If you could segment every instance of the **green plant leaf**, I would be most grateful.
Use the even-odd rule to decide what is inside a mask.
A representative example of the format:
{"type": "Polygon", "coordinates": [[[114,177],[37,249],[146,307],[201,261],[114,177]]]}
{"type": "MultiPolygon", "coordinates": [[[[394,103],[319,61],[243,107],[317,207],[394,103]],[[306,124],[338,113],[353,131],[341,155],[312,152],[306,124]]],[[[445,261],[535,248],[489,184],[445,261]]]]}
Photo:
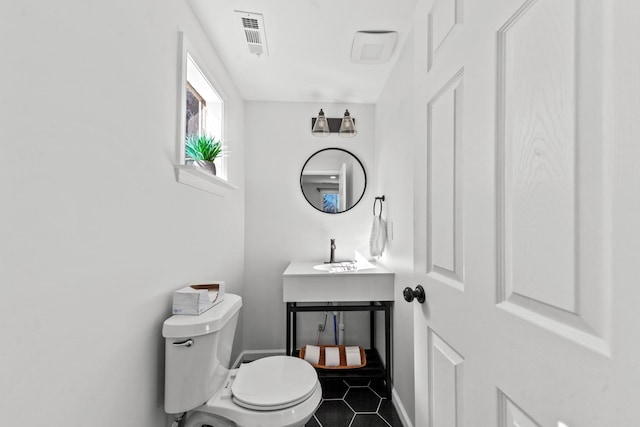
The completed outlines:
{"type": "Polygon", "coordinates": [[[213,137],[203,134],[191,134],[186,136],[185,147],[185,154],[189,157],[195,160],[213,161],[218,157],[223,154],[224,149],[223,148],[222,142],[213,137]]]}

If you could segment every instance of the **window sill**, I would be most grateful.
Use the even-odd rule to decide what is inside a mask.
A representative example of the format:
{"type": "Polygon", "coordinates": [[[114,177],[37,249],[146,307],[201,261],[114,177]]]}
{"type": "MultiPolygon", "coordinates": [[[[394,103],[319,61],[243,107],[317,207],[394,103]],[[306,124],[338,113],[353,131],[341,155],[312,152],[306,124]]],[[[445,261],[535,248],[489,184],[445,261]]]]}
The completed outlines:
{"type": "Polygon", "coordinates": [[[208,172],[202,170],[194,166],[188,165],[176,165],[174,166],[177,182],[223,197],[231,191],[237,190],[236,186],[230,184],[226,181],[208,172]]]}

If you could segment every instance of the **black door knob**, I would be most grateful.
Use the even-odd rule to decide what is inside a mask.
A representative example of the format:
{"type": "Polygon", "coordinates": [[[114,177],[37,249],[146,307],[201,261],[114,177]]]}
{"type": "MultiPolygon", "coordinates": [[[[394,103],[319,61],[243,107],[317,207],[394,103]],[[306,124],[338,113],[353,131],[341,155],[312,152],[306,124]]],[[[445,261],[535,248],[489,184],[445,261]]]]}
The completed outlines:
{"type": "Polygon", "coordinates": [[[406,287],[403,292],[403,296],[406,302],[411,302],[415,299],[420,303],[424,303],[426,298],[424,289],[421,285],[417,285],[414,291],[410,287],[406,287]]]}

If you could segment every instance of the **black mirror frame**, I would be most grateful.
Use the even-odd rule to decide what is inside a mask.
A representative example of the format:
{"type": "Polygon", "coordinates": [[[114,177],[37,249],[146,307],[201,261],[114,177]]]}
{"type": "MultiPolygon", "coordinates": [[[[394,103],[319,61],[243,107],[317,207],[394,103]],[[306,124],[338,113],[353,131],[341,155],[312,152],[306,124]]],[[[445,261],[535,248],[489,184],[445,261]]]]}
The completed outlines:
{"type": "Polygon", "coordinates": [[[363,198],[366,192],[367,184],[367,175],[366,170],[362,162],[356,155],[349,151],[341,148],[333,147],[329,147],[317,151],[309,156],[302,167],[300,174],[300,186],[301,192],[306,200],[312,207],[318,211],[323,213],[332,215],[339,214],[347,212],[357,205],[363,198]],[[364,176],[364,187],[360,196],[357,201],[354,202],[353,205],[343,211],[332,213],[334,212],[326,212],[316,207],[307,197],[304,191],[303,180],[303,173],[306,166],[312,158],[322,152],[330,150],[335,150],[342,151],[350,155],[357,161],[360,166],[364,176]]]}

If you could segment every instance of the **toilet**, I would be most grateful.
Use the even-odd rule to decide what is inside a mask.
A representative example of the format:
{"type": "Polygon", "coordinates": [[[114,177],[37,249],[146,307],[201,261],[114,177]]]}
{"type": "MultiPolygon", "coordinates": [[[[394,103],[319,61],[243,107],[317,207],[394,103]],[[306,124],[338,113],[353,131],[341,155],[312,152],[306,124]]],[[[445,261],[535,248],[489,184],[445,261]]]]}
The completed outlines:
{"type": "Polygon", "coordinates": [[[162,331],[165,342],[165,413],[179,415],[187,412],[185,427],[302,427],[311,417],[320,404],[322,391],[315,369],[302,359],[286,356],[270,356],[242,365],[236,369],[229,369],[233,341],[242,299],[237,295],[227,293],[222,301],[199,316],[175,315],[164,321],[162,331]]]}

